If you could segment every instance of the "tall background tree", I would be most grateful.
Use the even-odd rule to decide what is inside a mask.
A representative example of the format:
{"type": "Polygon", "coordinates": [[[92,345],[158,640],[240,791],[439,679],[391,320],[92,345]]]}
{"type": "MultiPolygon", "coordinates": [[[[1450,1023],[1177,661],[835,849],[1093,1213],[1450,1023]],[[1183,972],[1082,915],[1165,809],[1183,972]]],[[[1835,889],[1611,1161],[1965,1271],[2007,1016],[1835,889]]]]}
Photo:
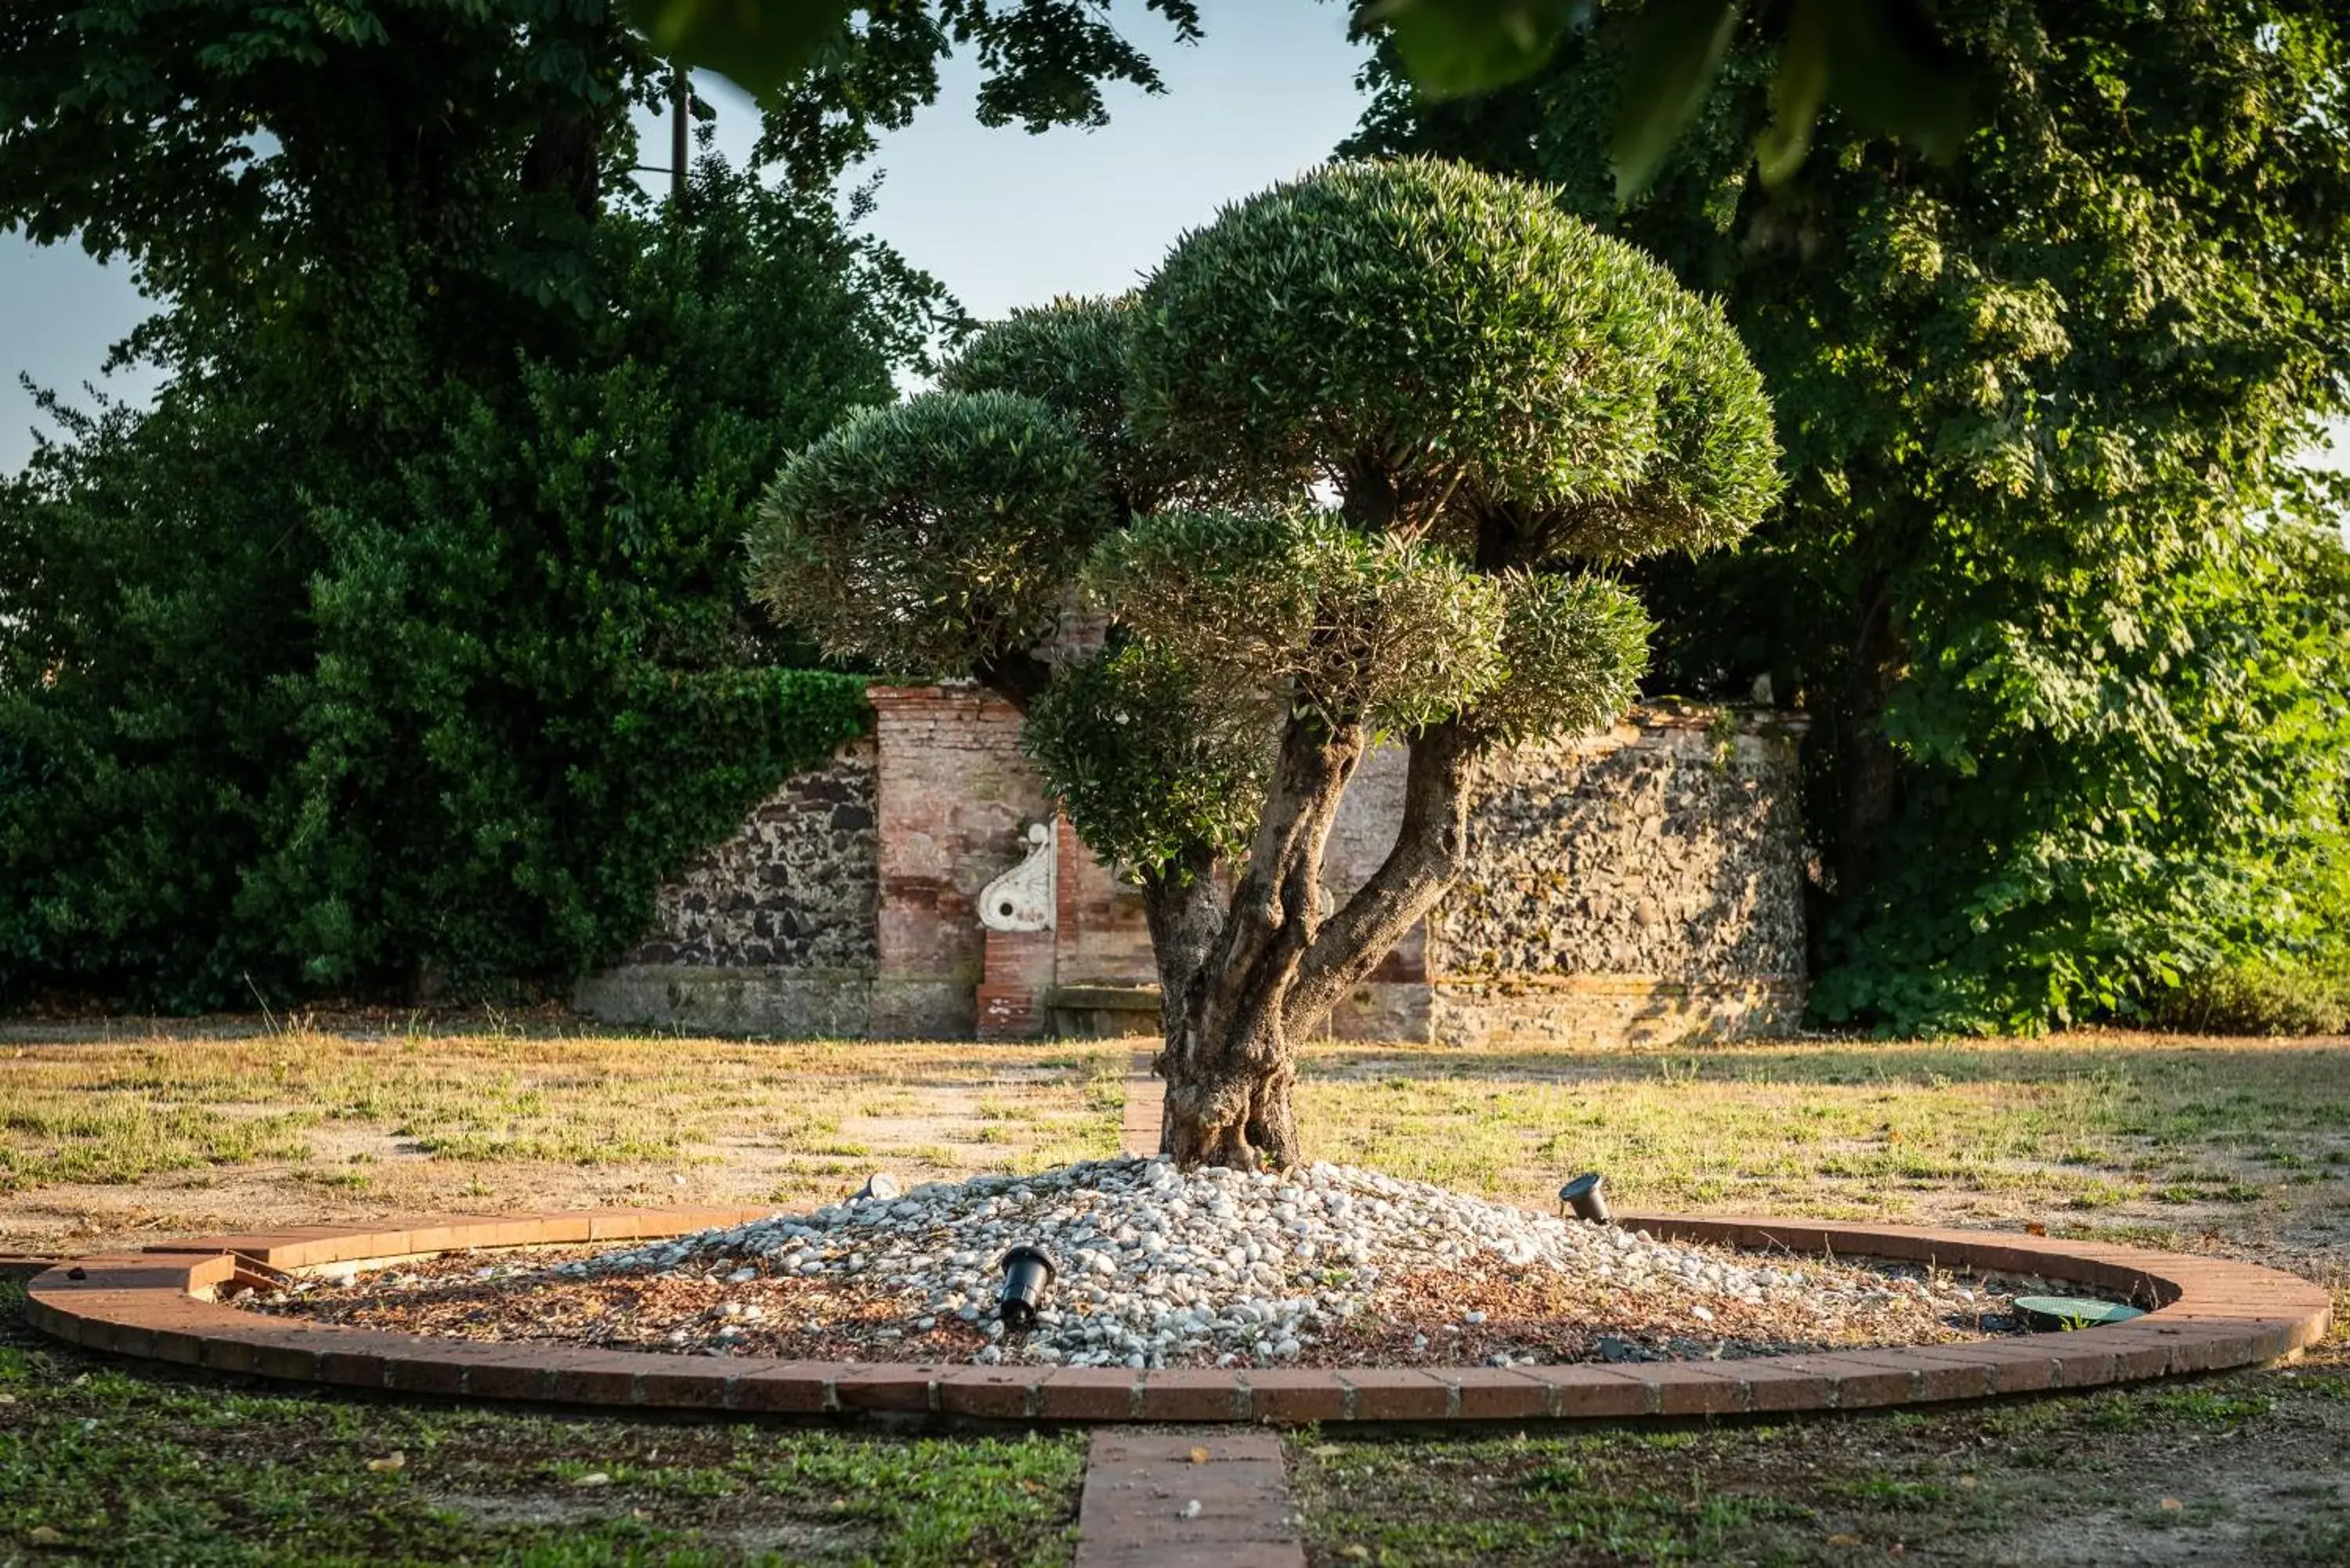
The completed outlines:
{"type": "Polygon", "coordinates": [[[753,536],[758,591],[786,624],[812,628],[833,651],[906,669],[978,676],[1027,711],[1027,742],[1091,848],[1139,877],[1163,991],[1164,1150],[1184,1166],[1296,1162],[1293,1049],[1438,900],[1464,863],[1467,803],[1482,757],[1507,741],[1593,729],[1622,710],[1645,657],[1646,618],[1607,572],[1622,562],[1738,538],[1777,493],[1770,418],[1758,376],[1717,310],[1679,288],[1654,261],[1561,213],[1543,189],[1426,160],[1333,167],[1236,204],[1180,243],[1133,300],[1073,304],[1017,317],[984,335],[931,394],[856,416],[785,465],[753,536]],[[1343,900],[1322,883],[1322,856],[1342,796],[1370,746],[1385,736],[1408,749],[1408,782],[1395,847],[1343,900]],[[1080,597],[1111,618],[1102,649],[1040,651],[1080,597]],[[1336,489],[1335,512],[1311,502],[1315,482],[1336,489]]]}
{"type": "MultiPolygon", "coordinates": [[[[892,117],[948,44],[972,46],[999,73],[979,105],[987,123],[1100,120],[1099,82],[1114,78],[1156,88],[1156,68],[1110,24],[1110,0],[627,0],[628,11],[666,56],[725,74],[754,94],[799,93],[844,73],[864,80],[827,134],[861,135],[863,119],[892,117]]],[[[1967,81],[1939,44],[1918,0],[1643,0],[1615,10],[1629,51],[1625,89],[1615,102],[1608,145],[1621,188],[1643,188],[1702,101],[1742,23],[1783,42],[1773,83],[1773,119],[1755,141],[1766,177],[1775,183],[1802,163],[1821,107],[1830,102],[1936,156],[1946,156],[1969,126],[1967,81]]],[[[1429,99],[1488,92],[1536,73],[1571,34],[1591,28],[1593,0],[1345,0],[1357,32],[1384,40],[1389,63],[1429,99]]],[[[1198,0],[1141,0],[1187,43],[1200,36],[1203,17],[1198,0]]]]}
{"type": "MultiPolygon", "coordinates": [[[[775,782],[861,722],[858,680],[802,670],[810,649],[743,610],[738,534],[757,480],[847,408],[882,400],[957,313],[941,290],[882,247],[850,237],[868,197],[844,184],[852,164],[940,93],[939,62],[952,49],[978,56],[981,120],[1034,130],[1102,119],[1105,81],[1157,89],[1153,65],[1089,4],[885,4],[828,37],[821,67],[769,98],[750,171],[704,157],[682,203],[664,209],[639,195],[632,114],[668,103],[674,71],[606,0],[267,5],[255,0],[43,0],[0,13],[0,226],[128,262],[160,313],[117,353],[155,364],[165,382],[153,411],[50,406],[66,432],[0,490],[0,1002],[53,991],[187,1009],[323,993],[426,996],[555,984],[618,950],[643,929],[656,883],[775,782]]],[[[1188,7],[1160,6],[1187,36],[1188,7]]]]}
{"type": "Polygon", "coordinates": [[[631,110],[661,101],[666,70],[603,4],[273,5],[189,0],[12,5],[0,17],[0,224],[130,261],[160,314],[120,352],[156,361],[167,380],[152,411],[58,410],[67,431],[0,491],[0,998],[55,989],[169,1007],[224,1006],[307,992],[427,994],[561,980],[640,930],[656,882],[783,775],[862,722],[856,681],[785,670],[808,655],[744,611],[738,550],[742,509],[783,453],[858,403],[883,400],[948,308],[937,286],[847,232],[832,163],[760,182],[706,159],[680,213],[637,194],[631,110]]]}
{"type": "MultiPolygon", "coordinates": [[[[742,613],[720,522],[756,472],[847,406],[879,400],[942,309],[934,287],[845,234],[830,203],[850,163],[935,97],[945,51],[981,57],[983,119],[1029,127],[1099,120],[1106,81],[1157,88],[1154,64],[1091,0],[837,5],[769,102],[759,157],[790,196],[712,171],[683,230],[632,200],[628,113],[665,93],[664,64],[603,4],[270,6],[192,0],[62,1],[0,13],[0,223],[130,258],[164,313],[125,348],[172,378],[155,412],[82,416],[0,499],[0,996],[53,984],[192,1006],[306,988],[404,989],[568,971],[625,940],[655,877],[788,763],[854,722],[836,686],[754,673],[797,656],[742,613]]],[[[2309,1001],[2328,963],[2346,976],[2298,1017],[2350,1008],[2350,950],[2318,938],[2350,926],[2341,841],[2343,575],[2319,493],[2286,460],[2342,387],[2342,34],[2324,5],[2277,2],[2157,16],[2136,5],[1567,4],[1384,6],[1367,150],[1428,149],[1561,182],[1568,208],[1638,240],[1724,304],[1774,386],[1796,482],[1791,504],[1740,557],[1638,568],[1663,628],[1656,685],[1738,698],[1760,677],[1810,711],[1825,1011],[1894,1027],[2014,1027],[2168,1002],[2198,1018],[2262,1022],[2265,987],[2309,1001]],[[1938,162],[1953,99],[1921,88],[1921,64],[1964,86],[1973,138],[1938,162]],[[1553,60],[1525,86],[1479,99],[1428,96],[1507,78],[1553,60]]],[[[1173,2],[1153,7],[1180,40],[1204,17],[1173,2]]]]}
{"type": "Polygon", "coordinates": [[[1752,19],[1730,38],[1722,74],[1646,192],[1621,206],[1606,132],[1637,64],[1620,29],[1570,31],[1541,76],[1488,98],[1433,105],[1412,90],[1386,50],[1357,151],[1434,153],[1559,183],[1566,208],[1653,251],[1690,286],[1718,294],[1771,385],[1788,452],[1789,497],[1740,554],[1646,565],[1640,581],[1661,626],[1654,686],[1742,700],[1762,688],[1814,713],[1808,806],[1820,857],[1820,1012],[1902,1030],[2022,1028],[2171,1005],[2239,971],[2343,964],[2323,939],[2344,921],[2336,865],[2350,762],[2344,560],[2327,487],[2295,464],[2350,383],[2350,141],[2341,135],[2350,43],[2337,7],[2290,0],[2198,7],[1948,2],[1929,8],[1940,45],[1969,64],[1976,129],[1955,161],[1930,162],[1831,104],[1797,172],[1773,190],[1755,166],[1787,89],[1780,37],[1752,19]]]}

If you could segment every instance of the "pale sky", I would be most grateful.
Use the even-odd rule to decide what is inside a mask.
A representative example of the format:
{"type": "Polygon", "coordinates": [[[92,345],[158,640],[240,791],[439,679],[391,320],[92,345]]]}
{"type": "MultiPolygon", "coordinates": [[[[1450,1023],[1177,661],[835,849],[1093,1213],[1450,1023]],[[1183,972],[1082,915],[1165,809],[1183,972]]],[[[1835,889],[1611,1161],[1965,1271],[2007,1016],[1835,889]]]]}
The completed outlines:
{"type": "MultiPolygon", "coordinates": [[[[972,109],[977,77],[965,59],[949,62],[942,99],[887,141],[874,165],[885,177],[869,229],[944,283],[972,312],[985,318],[1064,293],[1120,292],[1150,269],[1181,231],[1211,218],[1219,205],[1321,161],[1353,127],[1360,108],[1353,80],[1362,52],[1345,41],[1347,7],[1311,0],[1208,0],[1204,43],[1178,47],[1164,23],[1133,0],[1119,0],[1114,14],[1123,32],[1157,58],[1170,90],[1157,98],[1125,89],[1110,97],[1111,125],[1095,131],[1063,130],[1039,136],[980,127],[972,109]]],[[[123,267],[101,268],[75,248],[37,248],[13,234],[0,238],[0,472],[16,469],[30,452],[36,410],[16,382],[19,370],[87,405],[80,384],[96,379],[107,350],[147,313],[123,267]]],[[[702,88],[719,107],[719,146],[739,161],[756,129],[749,101],[726,84],[711,80],[702,88]]],[[[99,382],[109,394],[144,399],[151,389],[146,378],[120,375],[99,382]]],[[[666,162],[666,130],[650,125],[642,153],[648,162],[666,162]]]]}

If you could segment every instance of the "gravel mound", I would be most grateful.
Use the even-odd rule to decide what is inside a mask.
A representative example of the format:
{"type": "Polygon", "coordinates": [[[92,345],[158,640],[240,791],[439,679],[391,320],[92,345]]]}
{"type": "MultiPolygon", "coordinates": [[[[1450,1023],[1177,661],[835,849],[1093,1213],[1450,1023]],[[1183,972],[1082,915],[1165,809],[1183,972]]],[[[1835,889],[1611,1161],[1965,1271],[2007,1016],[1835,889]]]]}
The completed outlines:
{"type": "MultiPolygon", "coordinates": [[[[899,1324],[881,1336],[920,1339],[962,1324],[983,1336],[971,1359],[1127,1367],[1322,1362],[1351,1342],[1390,1338],[1398,1323],[1455,1334],[1487,1322],[1477,1300],[1574,1297],[1705,1336],[1742,1322],[1766,1324],[1773,1342],[1947,1338],[1995,1306],[1955,1280],[1898,1277],[1860,1267],[1778,1264],[1714,1249],[1663,1242],[1643,1233],[1542,1215],[1371,1172],[1321,1163],[1274,1176],[1211,1168],[1183,1173],[1166,1161],[1125,1158],[1080,1164],[1026,1178],[990,1177],[899,1189],[884,1177],[845,1203],[556,1266],[553,1274],[575,1280],[640,1275],[739,1285],[794,1279],[899,1303],[899,1324]],[[1058,1272],[1032,1330],[1012,1334],[995,1314],[1003,1253],[1022,1242],[1044,1247],[1058,1272]]],[[[692,1347],[723,1351],[753,1333],[744,1307],[692,1347]]],[[[1485,1355],[1495,1365],[1550,1357],[1521,1348],[1485,1355]]],[[[1412,1332],[1410,1349],[1428,1350],[1428,1333],[1412,1332]]]]}

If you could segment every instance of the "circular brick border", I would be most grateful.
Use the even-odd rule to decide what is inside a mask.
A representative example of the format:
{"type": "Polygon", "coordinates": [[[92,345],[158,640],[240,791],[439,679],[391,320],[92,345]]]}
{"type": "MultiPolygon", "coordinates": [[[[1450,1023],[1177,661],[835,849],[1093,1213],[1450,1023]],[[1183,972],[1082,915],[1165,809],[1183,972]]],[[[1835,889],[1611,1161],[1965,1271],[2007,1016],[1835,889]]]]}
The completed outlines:
{"type": "Polygon", "coordinates": [[[1611,1418],[1877,1407],[2104,1385],[2262,1364],[2293,1355],[2326,1332],[2330,1302],[2325,1290],[2292,1275],[2237,1262],[2031,1236],[1796,1220],[1624,1215],[1619,1221],[1668,1238],[1801,1255],[1859,1256],[2072,1281],[2154,1306],[2128,1324],[1967,1344],[1706,1362],[1489,1367],[1170,1370],[797,1361],[610,1351],[539,1343],[473,1343],[257,1315],[215,1302],[214,1293],[235,1279],[474,1249],[651,1240],[769,1217],[771,1209],[669,1208],[297,1229],[258,1235],[215,1237],[85,1260],[43,1272],[27,1284],[27,1318],[36,1327],[86,1348],[236,1374],[411,1393],[560,1404],[809,1415],[947,1416],[1014,1420],[1191,1422],[1449,1421],[1611,1418]]]}

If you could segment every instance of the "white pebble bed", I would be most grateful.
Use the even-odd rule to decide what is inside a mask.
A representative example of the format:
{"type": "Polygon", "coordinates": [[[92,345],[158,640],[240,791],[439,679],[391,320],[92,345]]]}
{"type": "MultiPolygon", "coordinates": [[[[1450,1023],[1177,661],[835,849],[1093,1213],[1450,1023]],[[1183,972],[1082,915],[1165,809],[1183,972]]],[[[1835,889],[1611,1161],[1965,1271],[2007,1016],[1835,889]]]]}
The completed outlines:
{"type": "MultiPolygon", "coordinates": [[[[903,1332],[926,1333],[951,1314],[987,1335],[973,1360],[1128,1366],[1289,1363],[1360,1314],[1393,1310],[1401,1277],[1487,1262],[1515,1272],[1556,1271],[1626,1296],[1704,1336],[1720,1309],[1757,1303],[1826,1330],[1899,1302],[1952,1319],[1992,1308],[1956,1280],[1898,1278],[1856,1267],[1796,1266],[1527,1211],[1364,1170],[1321,1163],[1273,1176],[1214,1168],[1180,1172],[1166,1160],[1122,1158],[1074,1165],[1035,1176],[924,1184],[902,1192],[884,1175],[851,1201],[556,1266],[556,1274],[671,1273],[739,1282],[783,1275],[815,1277],[911,1297],[903,1332]],[[1011,1334],[996,1314],[1003,1253],[1022,1242],[1043,1247],[1058,1271],[1033,1329],[1011,1334]]],[[[742,1332],[718,1329],[714,1350],[742,1332]]]]}

